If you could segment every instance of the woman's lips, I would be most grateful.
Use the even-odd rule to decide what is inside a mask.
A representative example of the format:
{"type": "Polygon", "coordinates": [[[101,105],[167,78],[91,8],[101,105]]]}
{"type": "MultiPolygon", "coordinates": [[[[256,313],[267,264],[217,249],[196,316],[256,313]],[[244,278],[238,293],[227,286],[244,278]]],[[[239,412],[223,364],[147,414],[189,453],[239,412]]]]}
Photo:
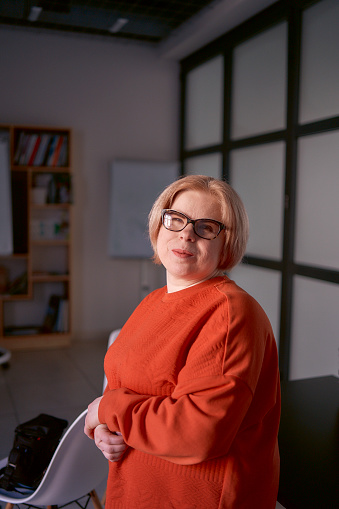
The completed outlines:
{"type": "Polygon", "coordinates": [[[194,256],[193,253],[192,253],[189,251],[181,249],[173,249],[172,251],[174,254],[175,255],[180,258],[188,258],[194,256]]]}

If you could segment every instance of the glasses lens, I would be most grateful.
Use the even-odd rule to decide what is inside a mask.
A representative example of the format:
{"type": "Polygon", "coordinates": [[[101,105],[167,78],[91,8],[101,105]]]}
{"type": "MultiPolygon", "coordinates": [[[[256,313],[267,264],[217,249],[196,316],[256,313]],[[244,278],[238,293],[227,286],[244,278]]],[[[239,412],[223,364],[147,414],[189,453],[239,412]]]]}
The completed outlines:
{"type": "Polygon", "coordinates": [[[200,219],[193,221],[187,218],[184,214],[171,210],[164,210],[162,214],[162,222],[165,228],[169,230],[178,232],[183,230],[189,222],[193,223],[194,230],[196,234],[202,238],[206,239],[211,240],[217,237],[220,232],[221,228],[218,222],[213,220],[204,219],[200,219]]]}
{"type": "Polygon", "coordinates": [[[183,229],[186,225],[187,223],[187,219],[182,215],[181,214],[174,211],[166,211],[163,215],[163,223],[164,227],[172,231],[179,231],[183,229]]]}
{"type": "Polygon", "coordinates": [[[195,230],[196,234],[203,238],[208,239],[210,240],[215,238],[218,234],[220,230],[219,224],[214,222],[210,220],[197,220],[195,224],[195,230]]]}

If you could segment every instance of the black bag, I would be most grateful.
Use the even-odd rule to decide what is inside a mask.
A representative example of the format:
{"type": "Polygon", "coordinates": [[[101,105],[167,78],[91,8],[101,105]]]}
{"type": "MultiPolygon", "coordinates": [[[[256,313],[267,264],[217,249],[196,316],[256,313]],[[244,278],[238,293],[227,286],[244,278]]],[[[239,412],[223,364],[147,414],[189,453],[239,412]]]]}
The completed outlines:
{"type": "Polygon", "coordinates": [[[0,472],[0,488],[9,491],[20,491],[20,489],[27,489],[32,490],[36,489],[44,474],[57,447],[63,431],[68,423],[66,420],[61,419],[45,414],[40,414],[39,416],[29,421],[19,425],[15,429],[15,435],[13,447],[9,455],[7,465],[0,472]]]}

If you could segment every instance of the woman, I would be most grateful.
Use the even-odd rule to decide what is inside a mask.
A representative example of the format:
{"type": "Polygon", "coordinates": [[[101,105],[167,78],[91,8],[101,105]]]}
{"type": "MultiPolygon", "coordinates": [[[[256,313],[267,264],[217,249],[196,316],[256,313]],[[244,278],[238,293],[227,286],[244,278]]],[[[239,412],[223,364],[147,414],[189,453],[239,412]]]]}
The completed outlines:
{"type": "Polygon", "coordinates": [[[276,504],[279,474],[279,456],[277,440],[280,412],[280,394],[277,351],[272,329],[264,312],[257,302],[222,273],[236,265],[243,256],[248,236],[248,219],[241,200],[232,188],[224,182],[206,176],[187,176],[171,184],[156,200],[149,217],[149,232],[156,263],[162,263],[166,268],[167,286],[153,292],[144,299],[124,326],[105,357],[105,368],[108,384],[105,394],[90,405],[84,431],[111,461],[108,482],[106,508],[140,509],[144,508],[229,509],[274,509],[276,504]]]}

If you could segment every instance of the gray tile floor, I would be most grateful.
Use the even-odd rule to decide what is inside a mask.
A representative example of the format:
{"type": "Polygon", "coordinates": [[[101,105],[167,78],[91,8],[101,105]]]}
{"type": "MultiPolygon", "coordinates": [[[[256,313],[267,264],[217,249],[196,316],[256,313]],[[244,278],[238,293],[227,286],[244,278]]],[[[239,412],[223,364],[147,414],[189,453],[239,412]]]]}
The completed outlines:
{"type": "MultiPolygon", "coordinates": [[[[91,401],[102,393],[104,373],[103,368],[103,361],[107,346],[107,341],[85,341],[83,342],[73,342],[69,348],[52,350],[21,352],[13,352],[7,370],[0,366],[0,459],[8,456],[14,440],[14,430],[17,425],[37,416],[41,413],[45,413],[65,419],[71,424],[76,417],[85,409],[91,401]]],[[[104,485],[99,489],[104,493],[104,485]]]]}

